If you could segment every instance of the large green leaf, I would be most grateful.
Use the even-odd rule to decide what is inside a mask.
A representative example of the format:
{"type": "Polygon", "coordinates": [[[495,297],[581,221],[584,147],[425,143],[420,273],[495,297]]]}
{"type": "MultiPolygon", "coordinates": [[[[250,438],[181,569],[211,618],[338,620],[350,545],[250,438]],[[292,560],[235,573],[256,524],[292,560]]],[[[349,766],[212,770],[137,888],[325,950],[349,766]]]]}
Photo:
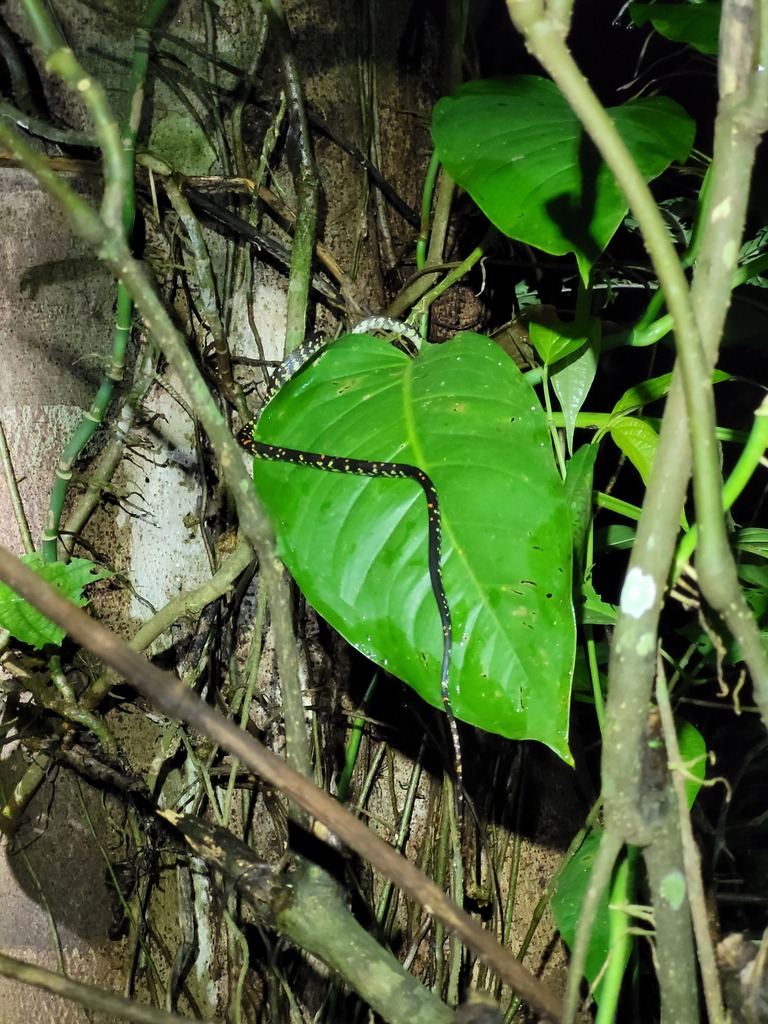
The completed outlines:
{"type": "MultiPolygon", "coordinates": [[[[443,579],[453,618],[453,652],[450,683],[451,705],[457,718],[512,739],[539,739],[570,762],[567,739],[575,638],[571,590],[571,532],[564,490],[553,464],[544,415],[536,395],[509,357],[485,337],[465,332],[412,358],[380,339],[364,335],[342,337],[279,391],[261,416],[256,434],[260,441],[334,456],[418,465],[432,478],[441,502],[443,579]]],[[[360,651],[411,685],[430,703],[439,707],[442,636],[438,610],[428,575],[428,523],[424,493],[416,482],[402,478],[359,476],[255,459],[253,480],[274,521],[283,558],[312,605],[360,651]]]]}
{"type": "MultiPolygon", "coordinates": [[[[556,256],[574,252],[584,280],[628,211],[627,203],[614,178],[560,92],[552,82],[532,75],[465,83],[454,96],[441,99],[433,109],[432,132],[438,156],[454,180],[468,192],[492,222],[507,235],[556,256]]],[[[695,124],[673,100],[659,96],[637,99],[608,111],[646,181],[655,178],[674,160],[684,162],[693,143],[695,124]]]]}
{"type": "Polygon", "coordinates": [[[694,2],[692,3],[630,3],[629,8],[630,17],[636,26],[642,26],[650,22],[658,33],[671,41],[688,43],[703,53],[713,55],[719,52],[719,31],[722,8],[720,2],[694,2]]]}

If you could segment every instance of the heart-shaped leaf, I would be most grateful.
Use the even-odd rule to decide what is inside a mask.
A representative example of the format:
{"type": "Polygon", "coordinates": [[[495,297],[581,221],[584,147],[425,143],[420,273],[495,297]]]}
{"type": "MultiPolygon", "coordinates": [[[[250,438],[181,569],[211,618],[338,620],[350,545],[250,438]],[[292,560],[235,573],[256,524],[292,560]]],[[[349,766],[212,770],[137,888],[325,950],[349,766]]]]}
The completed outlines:
{"type": "Polygon", "coordinates": [[[334,456],[335,473],[285,462],[254,461],[254,483],[273,520],[284,560],[311,604],[358,649],[412,686],[431,704],[440,707],[441,623],[428,572],[428,520],[424,493],[418,484],[383,467],[378,477],[343,473],[344,457],[416,465],[429,475],[439,495],[442,530],[442,576],[454,624],[449,696],[456,717],[507,738],[541,740],[570,763],[567,741],[575,636],[571,591],[571,533],[564,489],[554,467],[544,414],[535,394],[511,359],[486,337],[465,333],[444,344],[428,346],[414,359],[384,341],[365,335],[343,336],[279,391],[264,411],[255,434],[261,442],[334,456]]]}
{"type": "MultiPolygon", "coordinates": [[[[432,134],[438,156],[453,179],[465,189],[494,225],[510,237],[554,255],[575,254],[584,281],[629,209],[615,179],[554,82],[534,76],[517,77],[466,82],[454,96],[441,99],[433,109],[432,134]]],[[[663,96],[639,98],[608,111],[647,182],[659,175],[674,160],[685,162],[693,142],[695,125],[678,104],[663,96]]]]}

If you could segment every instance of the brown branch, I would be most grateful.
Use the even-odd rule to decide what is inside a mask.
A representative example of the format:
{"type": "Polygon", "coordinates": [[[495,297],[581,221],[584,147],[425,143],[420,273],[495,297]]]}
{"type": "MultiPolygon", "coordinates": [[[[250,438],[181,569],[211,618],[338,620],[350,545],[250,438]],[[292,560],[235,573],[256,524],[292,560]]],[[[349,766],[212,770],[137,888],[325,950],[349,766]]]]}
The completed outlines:
{"type": "Polygon", "coordinates": [[[184,1024],[190,1019],[156,1008],[143,1005],[117,994],[72,979],[63,975],[0,953],[0,976],[8,977],[47,991],[59,997],[76,1003],[91,1011],[106,1015],[110,1018],[130,1021],[136,1024],[184,1024]]]}
{"type": "Polygon", "coordinates": [[[63,629],[73,639],[120,674],[164,714],[201,731],[271,785],[281,790],[357,853],[394,882],[402,890],[451,931],[524,1000],[548,1021],[559,1022],[562,1009],[560,1000],[489,933],[462,911],[439,887],[332,798],[287,765],[280,758],[205,703],[174,676],[161,671],[43,581],[4,548],[0,546],[0,579],[63,629]]]}

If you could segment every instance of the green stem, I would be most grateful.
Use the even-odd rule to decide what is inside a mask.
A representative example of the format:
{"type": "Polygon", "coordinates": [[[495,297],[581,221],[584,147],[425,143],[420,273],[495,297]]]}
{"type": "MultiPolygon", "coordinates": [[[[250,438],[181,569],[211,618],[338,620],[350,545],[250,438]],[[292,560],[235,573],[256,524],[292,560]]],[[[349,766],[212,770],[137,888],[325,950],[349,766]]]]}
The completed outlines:
{"type": "MultiPolygon", "coordinates": [[[[655,319],[652,315],[663,303],[663,292],[658,289],[640,321],[628,330],[604,336],[601,347],[603,351],[623,347],[644,347],[659,342],[672,331],[674,324],[672,317],[669,313],[655,319]]],[[[768,267],[768,254],[764,254],[743,264],[734,271],[731,289],[735,289],[764,273],[768,267]]],[[[685,260],[683,265],[688,265],[685,260]]]]}
{"type": "MultiPolygon", "coordinates": [[[[681,265],[685,270],[694,265],[700,250],[703,234],[703,226],[705,222],[705,215],[708,207],[711,181],[710,167],[705,175],[698,197],[696,217],[691,234],[690,243],[685,253],[681,258],[681,265]]],[[[663,289],[658,288],[640,319],[635,326],[633,333],[637,336],[643,336],[645,332],[652,328],[665,301],[663,289]]],[[[671,317],[662,317],[660,321],[668,321],[670,331],[672,327],[671,317]]]]}
{"type": "MultiPolygon", "coordinates": [[[[752,430],[737,462],[722,489],[722,508],[725,512],[730,509],[752,478],[755,471],[761,463],[768,444],[768,399],[766,397],[755,412],[755,419],[752,430]]],[[[695,523],[681,540],[675,558],[675,578],[683,570],[697,546],[698,530],[695,523]]]]}
{"type": "Polygon", "coordinates": [[[141,405],[149,389],[156,380],[155,353],[150,346],[143,346],[138,358],[133,380],[126,399],[121,406],[105,444],[96,461],[89,466],[89,477],[86,490],[60,530],[66,559],[71,556],[77,538],[100,501],[123,456],[136,411],[141,405]]]}
{"type": "Polygon", "coordinates": [[[463,277],[486,255],[489,245],[498,233],[496,229],[492,227],[486,233],[481,241],[464,260],[453,269],[440,281],[424,294],[414,307],[414,315],[424,316],[427,312],[432,303],[463,277]]]}
{"type": "MultiPolygon", "coordinates": [[[[714,362],[722,332],[745,221],[750,181],[757,143],[768,124],[768,84],[764,70],[768,57],[768,0],[746,6],[739,0],[724,0],[721,22],[721,49],[719,73],[721,98],[715,129],[711,192],[704,239],[694,278],[693,293],[709,359],[714,362]]],[[[710,432],[710,422],[700,420],[695,404],[696,395],[705,393],[701,381],[690,382],[686,394],[690,423],[697,423],[692,435],[694,454],[694,490],[700,535],[696,564],[699,585],[706,600],[721,617],[739,646],[751,674],[755,697],[763,722],[768,728],[768,651],[741,590],[722,511],[722,485],[717,448],[713,439],[711,458],[715,465],[707,477],[696,453],[707,438],[700,437],[699,426],[710,432]]],[[[711,401],[711,382],[706,391],[711,401]]]]}
{"type": "Polygon", "coordinates": [[[586,960],[592,931],[602,896],[610,883],[614,868],[622,850],[623,844],[619,838],[607,831],[603,833],[590,876],[583,902],[569,968],[562,1019],[562,1024],[574,1024],[578,1007],[581,981],[585,973],[586,960]]]}
{"type": "Polygon", "coordinates": [[[92,404],[61,453],[50,498],[46,526],[42,536],[42,551],[44,563],[56,562],[58,555],[58,540],[61,518],[68,490],[73,474],[73,466],[102,423],[113,394],[114,385],[122,379],[126,348],[131,329],[132,302],[129,294],[123,285],[119,283],[116,324],[113,340],[111,362],[92,404]]]}
{"type": "Polygon", "coordinates": [[[337,797],[343,804],[348,800],[351,781],[365,729],[366,724],[365,711],[371,700],[378,682],[378,673],[375,673],[364,695],[361,707],[361,714],[354,719],[347,744],[344,765],[337,787],[337,797]]]}
{"type": "Polygon", "coordinates": [[[613,1024],[616,1018],[620,993],[632,941],[627,906],[635,902],[637,847],[629,846],[619,859],[614,875],[609,898],[609,924],[608,963],[600,988],[600,997],[595,1024],[613,1024]]]}
{"type": "MultiPolygon", "coordinates": [[[[313,152],[300,75],[291,44],[290,35],[281,0],[260,0],[281,52],[288,104],[298,147],[299,167],[297,189],[297,209],[287,293],[285,355],[302,344],[306,336],[307,307],[315,244],[319,194],[319,183],[313,152]]],[[[288,761],[297,771],[309,778],[313,775],[302,689],[297,671],[292,664],[292,670],[280,676],[288,761]]],[[[303,815],[295,808],[291,808],[291,814],[299,814],[299,821],[303,815]]],[[[296,663],[296,651],[292,652],[292,661],[296,663]]]]}
{"type": "Polygon", "coordinates": [[[565,456],[560,443],[560,438],[554,423],[553,412],[550,393],[550,383],[548,369],[545,365],[543,368],[543,395],[546,415],[547,425],[561,478],[564,480],[567,472],[565,456]]]}
{"type": "Polygon", "coordinates": [[[0,422],[0,462],[2,462],[6,483],[19,533],[23,543],[26,555],[32,553],[35,549],[34,541],[32,537],[16,478],[10,451],[2,422],[0,422]]]}
{"type": "Polygon", "coordinates": [[[429,228],[432,211],[432,205],[440,163],[436,151],[433,151],[426,173],[422,195],[420,229],[416,244],[416,266],[420,271],[425,267],[427,258],[427,247],[430,233],[429,228]]]}
{"type": "Polygon", "coordinates": [[[281,0],[261,0],[281,51],[287,97],[297,139],[299,162],[299,178],[297,188],[297,213],[294,231],[287,300],[285,354],[300,345],[306,337],[306,325],[307,305],[315,243],[319,195],[319,181],[314,159],[299,70],[293,52],[281,0]]]}
{"type": "Polygon", "coordinates": [[[235,407],[242,421],[250,420],[250,414],[242,388],[234,378],[229,349],[220,310],[213,267],[204,233],[188,202],[173,179],[169,177],[164,182],[167,194],[186,231],[193,264],[194,274],[199,287],[199,295],[192,297],[200,318],[210,333],[213,345],[213,355],[219,381],[226,397],[235,407]]]}
{"type": "MultiPolygon", "coordinates": [[[[132,305],[131,298],[123,285],[118,283],[117,312],[110,365],[105,373],[94,401],[62,452],[49,502],[49,509],[42,541],[43,561],[49,563],[58,559],[58,538],[62,513],[72,475],[72,467],[102,423],[113,394],[115,384],[122,380],[126,349],[131,329],[132,305]]],[[[122,223],[126,238],[130,237],[135,217],[134,162],[136,138],[140,123],[144,90],[148,66],[149,32],[168,4],[168,0],[153,0],[136,32],[129,84],[130,103],[128,116],[122,132],[122,154],[113,153],[111,171],[119,164],[121,189],[110,195],[109,203],[116,203],[122,191],[122,223]]],[[[73,73],[74,56],[61,50],[62,43],[53,25],[48,23],[47,14],[34,0],[25,0],[27,12],[50,48],[49,66],[53,71],[59,61],[68,69],[69,78],[76,77],[73,73]]],[[[102,97],[102,101],[90,108],[95,121],[102,124],[102,136],[108,134],[113,141],[114,123],[102,97]]],[[[77,88],[83,92],[82,82],[89,80],[80,78],[77,88]]]]}
{"type": "MultiPolygon", "coordinates": [[[[423,267],[418,268],[422,270],[443,262],[445,245],[450,221],[451,208],[456,185],[444,169],[438,179],[432,226],[429,237],[429,244],[423,267]]],[[[428,313],[425,306],[425,310],[421,315],[419,328],[423,337],[427,337],[428,329],[428,313]]]]}

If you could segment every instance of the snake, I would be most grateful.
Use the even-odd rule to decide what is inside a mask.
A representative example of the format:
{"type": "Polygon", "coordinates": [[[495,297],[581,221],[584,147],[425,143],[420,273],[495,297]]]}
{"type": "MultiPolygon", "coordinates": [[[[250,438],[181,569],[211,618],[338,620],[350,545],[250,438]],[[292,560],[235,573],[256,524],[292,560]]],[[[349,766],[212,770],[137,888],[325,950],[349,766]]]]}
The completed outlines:
{"type": "MultiPolygon", "coordinates": [[[[259,413],[246,423],[237,434],[238,443],[253,457],[272,462],[282,462],[324,471],[380,478],[410,479],[419,485],[425,495],[428,521],[428,564],[431,587],[439,615],[442,635],[442,656],[440,676],[441,702],[448,722],[454,756],[457,816],[460,822],[463,816],[463,778],[461,749],[457,723],[450,700],[450,667],[452,652],[452,629],[451,612],[442,575],[441,513],[437,490],[429,475],[417,466],[405,463],[332,456],[324,453],[305,451],[259,441],[255,437],[256,427],[265,407],[281,388],[328,346],[328,338],[314,336],[293,349],[274,373],[268,387],[265,401],[259,413]]],[[[349,333],[364,334],[374,330],[396,335],[409,355],[417,355],[422,339],[414,327],[386,316],[372,316],[357,323],[349,333]]]]}

